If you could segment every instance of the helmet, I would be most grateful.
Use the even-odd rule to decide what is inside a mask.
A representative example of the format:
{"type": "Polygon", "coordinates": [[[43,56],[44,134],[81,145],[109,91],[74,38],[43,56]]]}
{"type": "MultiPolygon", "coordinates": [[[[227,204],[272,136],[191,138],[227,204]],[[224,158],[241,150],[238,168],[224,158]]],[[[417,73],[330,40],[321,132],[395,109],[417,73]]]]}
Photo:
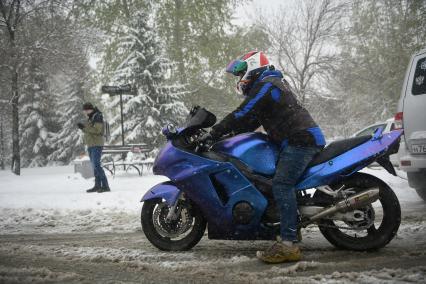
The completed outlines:
{"type": "Polygon", "coordinates": [[[260,51],[252,51],[240,57],[239,59],[231,61],[226,68],[226,72],[240,77],[240,79],[237,83],[237,90],[244,95],[248,95],[247,94],[253,84],[263,71],[265,71],[269,66],[269,61],[264,53],[260,51]]]}

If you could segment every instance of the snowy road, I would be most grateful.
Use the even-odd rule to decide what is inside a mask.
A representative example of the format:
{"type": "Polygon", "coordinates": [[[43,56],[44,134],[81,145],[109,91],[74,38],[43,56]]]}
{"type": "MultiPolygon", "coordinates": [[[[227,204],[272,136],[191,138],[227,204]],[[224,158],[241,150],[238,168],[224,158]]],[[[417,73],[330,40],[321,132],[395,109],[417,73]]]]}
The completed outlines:
{"type": "Polygon", "coordinates": [[[261,249],[267,246],[268,242],[250,242],[210,241],[205,238],[191,252],[177,253],[168,253],[160,252],[151,246],[141,232],[132,233],[24,235],[18,236],[6,235],[0,236],[0,281],[22,283],[32,281],[52,282],[125,283],[139,282],[150,283],[206,282],[211,283],[283,282],[288,281],[295,283],[314,283],[320,281],[343,283],[353,282],[376,283],[383,281],[420,282],[426,278],[426,243],[420,234],[425,234],[425,230],[415,233],[406,231],[406,237],[411,236],[415,238],[408,239],[399,237],[386,248],[374,253],[361,253],[342,251],[332,248],[316,231],[306,232],[303,244],[304,260],[296,264],[266,265],[259,263],[254,257],[256,249],[261,249]]]}
{"type": "Polygon", "coordinates": [[[163,253],[151,246],[140,230],[140,197],[148,188],[162,179],[162,177],[126,175],[120,176],[111,181],[114,192],[106,194],[87,195],[81,190],[90,186],[89,182],[69,173],[70,167],[58,168],[30,169],[18,178],[0,171],[0,283],[52,282],[69,283],[80,282],[95,283],[176,283],[181,282],[234,283],[279,283],[283,282],[302,283],[330,282],[335,283],[391,283],[395,282],[420,283],[426,279],[426,206],[407,185],[405,180],[392,176],[381,170],[369,171],[385,180],[397,193],[403,212],[403,220],[397,236],[387,247],[377,252],[364,253],[336,250],[321,235],[315,227],[310,227],[302,231],[304,239],[301,246],[304,254],[304,260],[295,264],[267,265],[258,262],[254,256],[256,250],[265,248],[270,242],[211,241],[205,237],[192,251],[179,253],[163,253]]]}

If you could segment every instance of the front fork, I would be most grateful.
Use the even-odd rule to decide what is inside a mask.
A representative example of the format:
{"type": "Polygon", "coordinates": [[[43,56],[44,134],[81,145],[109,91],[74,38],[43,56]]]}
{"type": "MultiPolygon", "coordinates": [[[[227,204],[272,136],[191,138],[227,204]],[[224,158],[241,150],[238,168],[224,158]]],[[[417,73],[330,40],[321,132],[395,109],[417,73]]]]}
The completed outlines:
{"type": "Polygon", "coordinates": [[[182,195],[182,191],[180,191],[177,197],[175,202],[170,208],[168,213],[166,217],[166,221],[169,222],[177,220],[180,215],[181,208],[178,208],[178,204],[180,199],[181,199],[182,195]]]}

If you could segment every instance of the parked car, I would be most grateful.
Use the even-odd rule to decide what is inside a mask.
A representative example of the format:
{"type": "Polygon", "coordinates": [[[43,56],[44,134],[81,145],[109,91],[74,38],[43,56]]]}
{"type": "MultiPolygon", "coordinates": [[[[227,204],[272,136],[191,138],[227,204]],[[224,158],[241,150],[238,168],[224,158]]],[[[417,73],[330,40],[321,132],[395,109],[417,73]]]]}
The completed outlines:
{"type": "MultiPolygon", "coordinates": [[[[384,127],[383,133],[387,133],[395,129],[395,127],[394,118],[390,118],[384,122],[378,122],[368,126],[360,130],[353,135],[353,137],[363,136],[367,135],[371,135],[379,128],[384,127]]],[[[399,166],[399,162],[398,155],[394,154],[389,157],[392,164],[397,167],[399,166]]],[[[378,166],[377,162],[372,164],[374,166],[378,166]]]]}
{"type": "Polygon", "coordinates": [[[353,135],[353,137],[368,135],[372,135],[375,131],[377,129],[380,127],[385,127],[383,133],[385,133],[389,132],[395,128],[394,122],[394,118],[390,118],[384,122],[378,122],[374,124],[368,126],[360,130],[353,135]]]}
{"type": "Polygon", "coordinates": [[[408,180],[410,187],[415,188],[420,197],[426,201],[426,48],[418,53],[413,55],[409,64],[405,77],[400,99],[398,105],[397,113],[395,116],[395,128],[404,128],[404,135],[401,140],[400,149],[398,154],[399,158],[400,169],[406,171],[408,180]]]}

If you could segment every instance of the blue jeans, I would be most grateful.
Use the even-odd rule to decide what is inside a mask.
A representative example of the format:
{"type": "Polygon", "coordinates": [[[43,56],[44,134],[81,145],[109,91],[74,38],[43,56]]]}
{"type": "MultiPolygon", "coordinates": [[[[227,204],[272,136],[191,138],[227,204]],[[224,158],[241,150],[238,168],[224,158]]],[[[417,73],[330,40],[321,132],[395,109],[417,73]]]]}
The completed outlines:
{"type": "Polygon", "coordinates": [[[91,147],[88,147],[88,152],[91,163],[94,171],[95,179],[95,187],[99,188],[101,187],[105,187],[103,188],[109,187],[107,179],[104,171],[101,165],[101,159],[103,147],[101,146],[95,146],[91,147]]]}
{"type": "Polygon", "coordinates": [[[320,151],[320,147],[303,147],[287,145],[282,149],[280,153],[275,175],[273,179],[273,184],[272,188],[277,207],[280,211],[281,229],[281,238],[285,241],[297,241],[298,210],[295,190],[295,186],[304,172],[308,165],[316,154],[320,151]]]}

